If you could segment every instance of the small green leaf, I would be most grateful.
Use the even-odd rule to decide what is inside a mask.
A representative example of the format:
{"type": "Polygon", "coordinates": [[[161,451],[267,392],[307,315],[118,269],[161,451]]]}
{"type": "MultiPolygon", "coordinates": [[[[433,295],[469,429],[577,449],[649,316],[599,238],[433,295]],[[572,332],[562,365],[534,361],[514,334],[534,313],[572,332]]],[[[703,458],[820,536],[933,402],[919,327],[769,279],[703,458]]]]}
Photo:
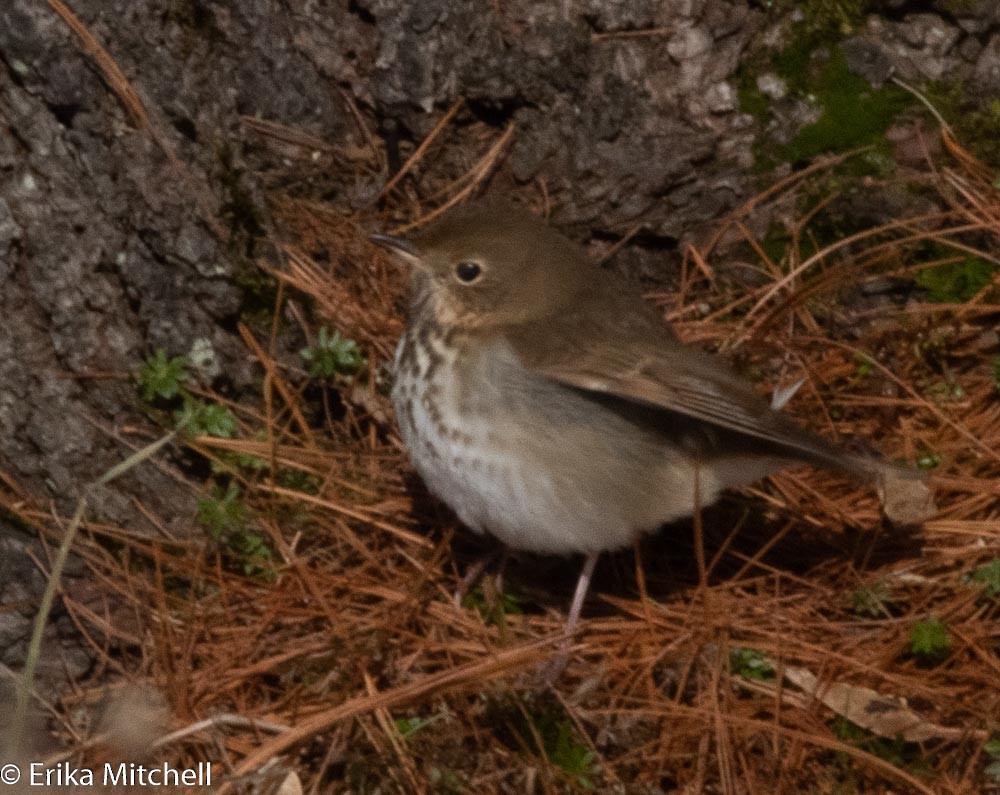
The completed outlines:
{"type": "Polygon", "coordinates": [[[403,717],[395,719],[395,727],[398,733],[403,737],[409,737],[445,716],[441,713],[427,718],[413,717],[403,717]]]}
{"type": "Polygon", "coordinates": [[[928,451],[918,456],[916,463],[919,468],[926,470],[935,468],[941,463],[941,458],[939,454],[928,451]]]}
{"type": "Polygon", "coordinates": [[[549,760],[552,764],[560,768],[577,782],[583,789],[594,789],[592,777],[596,771],[596,757],[589,747],[575,739],[575,733],[571,724],[567,721],[561,721],[556,728],[557,732],[554,745],[548,752],[549,760]]]}
{"type": "Polygon", "coordinates": [[[854,361],[856,365],[856,375],[860,377],[868,375],[873,370],[873,363],[870,357],[861,353],[857,353],[854,357],[854,361]]]}
{"type": "Polygon", "coordinates": [[[475,588],[464,597],[463,604],[464,608],[478,610],[487,625],[498,626],[505,624],[505,617],[509,615],[520,615],[524,612],[523,608],[524,598],[513,591],[509,583],[504,590],[494,594],[492,599],[488,599],[483,587],[475,588]]]}
{"type": "Polygon", "coordinates": [[[988,740],[984,745],[984,751],[990,756],[1000,759],[1000,736],[995,735],[988,740]]]}
{"type": "Polygon", "coordinates": [[[763,653],[754,649],[737,647],[730,651],[730,668],[733,673],[746,679],[763,681],[776,678],[773,667],[766,660],[763,653]]]}
{"type": "Polygon", "coordinates": [[[910,651],[916,657],[926,662],[938,662],[946,656],[950,650],[951,642],[944,622],[939,619],[932,618],[924,621],[919,621],[913,626],[910,636],[910,651]]]}
{"type": "Polygon", "coordinates": [[[966,582],[983,583],[983,594],[989,598],[995,598],[1000,596],[1000,558],[993,558],[991,562],[983,566],[976,569],[964,578],[966,582]]]}

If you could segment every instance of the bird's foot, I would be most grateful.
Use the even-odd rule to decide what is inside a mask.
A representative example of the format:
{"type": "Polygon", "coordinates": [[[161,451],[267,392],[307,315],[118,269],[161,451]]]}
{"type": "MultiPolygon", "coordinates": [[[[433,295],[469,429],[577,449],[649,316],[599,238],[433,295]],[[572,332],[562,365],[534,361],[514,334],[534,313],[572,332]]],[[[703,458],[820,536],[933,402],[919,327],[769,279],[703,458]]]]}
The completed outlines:
{"type": "Polygon", "coordinates": [[[567,637],[560,644],[559,649],[554,657],[542,666],[540,673],[542,684],[547,687],[552,687],[564,672],[569,662],[572,645],[572,637],[567,637]]]}

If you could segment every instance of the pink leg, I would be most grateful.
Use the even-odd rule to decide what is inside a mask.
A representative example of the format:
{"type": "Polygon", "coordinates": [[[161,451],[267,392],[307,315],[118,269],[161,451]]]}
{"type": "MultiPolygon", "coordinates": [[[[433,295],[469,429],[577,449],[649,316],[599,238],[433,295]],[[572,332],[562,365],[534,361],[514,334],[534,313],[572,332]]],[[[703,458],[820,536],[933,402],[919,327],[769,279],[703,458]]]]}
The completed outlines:
{"type": "Polygon", "coordinates": [[[600,554],[599,552],[588,553],[585,559],[583,568],[577,583],[566,624],[566,637],[561,644],[559,652],[547,668],[544,678],[548,684],[552,684],[564,670],[568,662],[569,652],[592,576],[600,554]]]}

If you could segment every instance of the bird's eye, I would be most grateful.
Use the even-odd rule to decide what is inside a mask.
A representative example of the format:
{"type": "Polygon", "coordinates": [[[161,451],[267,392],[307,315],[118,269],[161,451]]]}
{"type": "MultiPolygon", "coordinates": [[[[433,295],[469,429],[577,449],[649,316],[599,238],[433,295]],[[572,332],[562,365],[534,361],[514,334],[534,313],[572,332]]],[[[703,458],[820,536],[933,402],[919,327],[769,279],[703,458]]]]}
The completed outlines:
{"type": "Polygon", "coordinates": [[[466,284],[470,284],[478,280],[482,273],[482,269],[480,265],[474,262],[468,261],[464,261],[457,264],[455,268],[455,274],[458,280],[466,284]]]}

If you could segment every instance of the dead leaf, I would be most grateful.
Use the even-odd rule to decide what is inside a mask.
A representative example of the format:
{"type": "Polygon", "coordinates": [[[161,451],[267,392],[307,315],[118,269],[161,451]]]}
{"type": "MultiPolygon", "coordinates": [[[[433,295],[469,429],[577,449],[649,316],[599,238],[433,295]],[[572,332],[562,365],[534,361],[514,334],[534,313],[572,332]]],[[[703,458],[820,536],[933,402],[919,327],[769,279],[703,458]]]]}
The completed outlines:
{"type": "Polygon", "coordinates": [[[822,703],[834,712],[855,724],[883,738],[892,739],[899,737],[911,742],[920,742],[931,739],[940,738],[955,740],[979,734],[985,736],[985,732],[963,728],[943,727],[927,721],[910,709],[904,699],[895,696],[885,695],[866,687],[839,682],[821,683],[813,673],[803,667],[785,666],[784,673],[786,679],[822,703]]]}

